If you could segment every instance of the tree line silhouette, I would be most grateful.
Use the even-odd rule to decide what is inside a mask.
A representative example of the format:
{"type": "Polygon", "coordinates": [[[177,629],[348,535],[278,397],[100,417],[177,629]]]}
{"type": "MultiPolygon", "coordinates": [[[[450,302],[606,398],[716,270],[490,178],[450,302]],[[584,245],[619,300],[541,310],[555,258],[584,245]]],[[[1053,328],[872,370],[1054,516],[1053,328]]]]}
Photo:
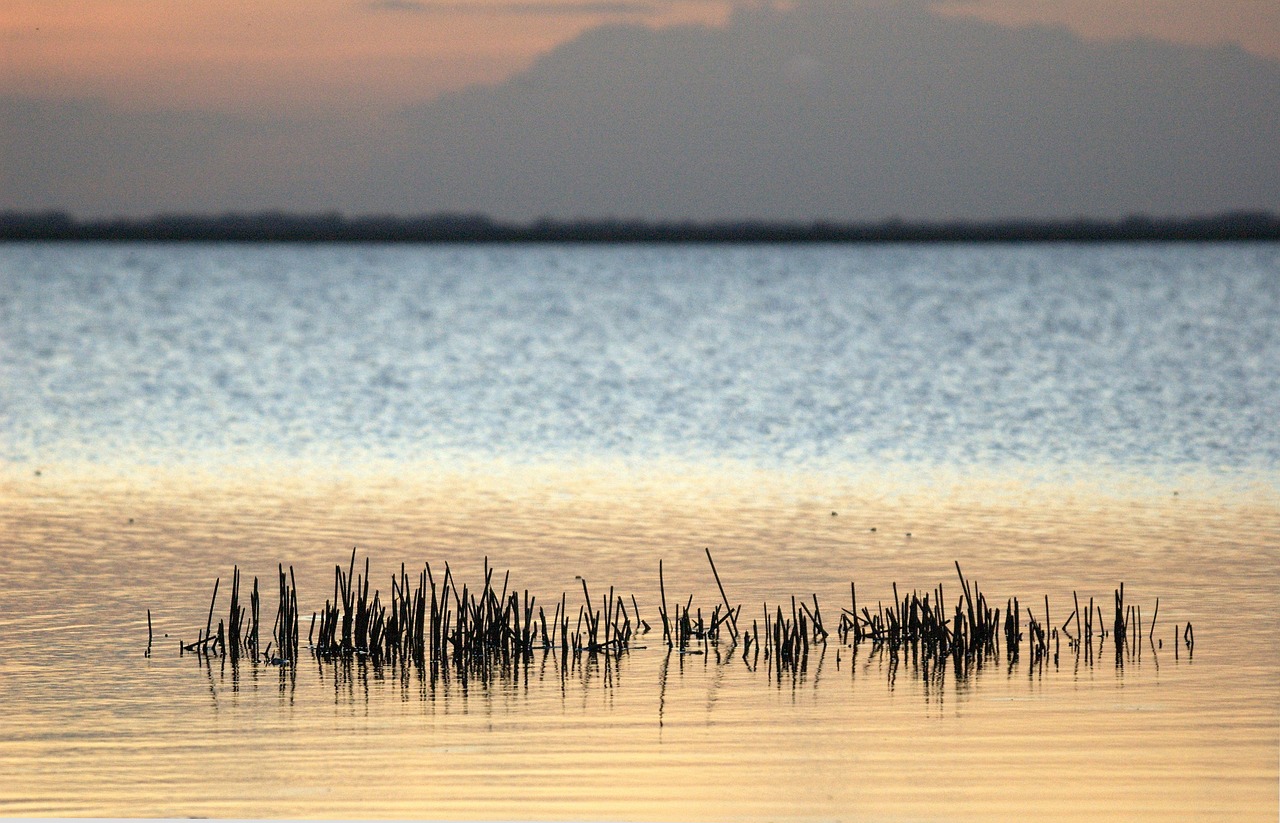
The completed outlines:
{"type": "Polygon", "coordinates": [[[915,222],[895,218],[876,222],[694,221],[666,222],[608,219],[557,220],[541,219],[526,223],[502,222],[480,214],[445,213],[416,216],[369,215],[348,217],[336,212],[313,214],[274,212],[157,215],[143,218],[78,219],[63,211],[19,212],[0,212],[0,241],[341,242],[484,243],[761,243],[1030,242],[1209,241],[1280,240],[1280,217],[1267,211],[1240,211],[1207,216],[1163,218],[1135,215],[1115,220],[1094,219],[915,222]]]}

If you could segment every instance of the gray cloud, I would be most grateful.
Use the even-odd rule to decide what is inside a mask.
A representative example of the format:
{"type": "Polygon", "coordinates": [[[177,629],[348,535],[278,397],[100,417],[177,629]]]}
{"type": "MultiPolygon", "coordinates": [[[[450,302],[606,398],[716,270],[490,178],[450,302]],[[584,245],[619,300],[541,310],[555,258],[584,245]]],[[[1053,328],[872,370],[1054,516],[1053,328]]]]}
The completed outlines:
{"type": "Polygon", "coordinates": [[[437,2],[433,0],[372,0],[366,7],[376,11],[427,13],[456,15],[460,14],[506,16],[565,16],[588,15],[650,15],[659,10],[654,4],[627,0],[572,0],[563,3],[551,2],[437,2]]]}
{"type": "Polygon", "coordinates": [[[1198,48],[1145,40],[1093,44],[1057,28],[1008,29],[972,20],[940,18],[923,7],[808,0],[792,11],[737,12],[727,26],[654,29],[631,23],[597,27],[545,56],[510,81],[447,95],[390,120],[245,118],[175,112],[123,112],[102,104],[0,97],[0,209],[65,208],[84,215],[268,208],[386,212],[484,211],[500,218],[608,216],[668,219],[922,219],[1200,214],[1235,209],[1280,209],[1280,65],[1232,47],[1198,48]]]}
{"type": "Polygon", "coordinates": [[[70,209],[80,214],[99,216],[148,214],[157,211],[220,210],[238,208],[314,208],[325,203],[340,202],[349,190],[366,137],[359,124],[312,119],[250,118],[220,114],[162,110],[123,111],[94,100],[59,101],[0,96],[0,210],[70,209]]]}
{"type": "Polygon", "coordinates": [[[378,191],[408,211],[442,205],[512,217],[602,215],[678,218],[874,219],[890,215],[917,218],[1178,214],[1280,205],[1280,65],[1232,47],[1198,48],[1144,40],[1092,44],[1060,28],[1007,29],[978,21],[938,17],[921,4],[896,5],[808,0],[789,13],[765,9],[737,12],[727,27],[652,30],[635,24],[597,28],[539,60],[530,70],[502,85],[454,94],[406,113],[405,154],[377,180],[378,191]]]}

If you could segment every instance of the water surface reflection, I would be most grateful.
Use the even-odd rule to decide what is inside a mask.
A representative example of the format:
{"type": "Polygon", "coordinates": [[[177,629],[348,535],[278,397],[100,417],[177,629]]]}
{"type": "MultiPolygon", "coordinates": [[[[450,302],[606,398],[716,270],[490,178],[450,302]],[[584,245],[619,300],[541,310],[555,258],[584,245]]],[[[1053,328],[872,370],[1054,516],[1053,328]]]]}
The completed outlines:
{"type": "Polygon", "coordinates": [[[1,621],[0,698],[10,710],[0,732],[0,806],[5,814],[670,819],[858,817],[980,819],[1034,816],[1160,819],[1201,816],[1272,820],[1278,801],[1280,642],[1257,615],[1275,612],[1280,507],[1266,486],[1220,494],[1180,481],[1178,490],[972,482],[928,488],[830,479],[580,473],[573,478],[534,471],[469,476],[399,474],[368,483],[349,478],[222,481],[5,476],[0,544],[8,587],[1,621]],[[549,601],[582,585],[635,593],[642,615],[658,608],[657,562],[663,559],[669,597],[710,605],[721,599],[703,550],[711,546],[729,598],[748,615],[816,593],[829,630],[856,580],[859,605],[893,601],[893,587],[956,592],[954,561],[997,603],[1019,595],[1040,614],[1047,593],[1054,627],[1064,626],[1074,590],[1104,603],[1124,580],[1127,601],[1161,605],[1152,644],[1143,639],[1118,665],[1109,645],[1093,649],[1092,662],[1061,641],[1056,660],[984,658],[958,676],[953,663],[840,642],[835,633],[794,672],[742,659],[743,646],[709,645],[702,654],[670,654],[653,632],[627,653],[569,662],[542,651],[493,679],[431,678],[429,670],[303,656],[291,667],[177,653],[205,624],[212,580],[237,567],[270,580],[278,562],[293,565],[305,617],[332,591],[333,567],[357,545],[371,556],[371,577],[389,581],[401,562],[449,562],[463,582],[482,578],[485,560],[549,601]],[[1195,658],[1174,643],[1174,625],[1195,622],[1195,658]],[[147,608],[155,625],[152,655],[145,658],[147,608]]]}

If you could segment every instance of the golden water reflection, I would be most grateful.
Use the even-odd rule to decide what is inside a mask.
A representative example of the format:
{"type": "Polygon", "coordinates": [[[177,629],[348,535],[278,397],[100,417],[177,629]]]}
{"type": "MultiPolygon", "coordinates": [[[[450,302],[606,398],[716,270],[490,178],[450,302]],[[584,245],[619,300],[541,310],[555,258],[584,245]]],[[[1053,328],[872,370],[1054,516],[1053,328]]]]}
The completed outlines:
{"type": "Polygon", "coordinates": [[[784,477],[742,472],[504,467],[501,471],[255,472],[217,476],[155,472],[103,475],[54,469],[0,476],[0,546],[6,589],[0,621],[0,699],[7,710],[0,737],[0,811],[7,815],[632,819],[869,818],[1273,819],[1280,804],[1280,643],[1268,623],[1280,604],[1280,514],[1274,487],[1259,483],[1225,491],[1206,485],[1048,483],[963,479],[784,477]],[[178,655],[178,643],[203,627],[214,577],[228,578],[233,565],[268,580],[280,561],[295,566],[304,618],[331,593],[333,564],[345,561],[353,545],[370,554],[375,582],[406,564],[450,562],[460,579],[478,581],[485,559],[542,600],[591,584],[633,592],[646,615],[655,611],[659,557],[671,591],[709,605],[719,599],[702,550],[711,546],[731,600],[752,605],[816,593],[834,612],[856,580],[860,598],[890,600],[892,587],[957,589],[954,560],[994,598],[1049,599],[1056,624],[1067,617],[1072,590],[1103,601],[1120,581],[1145,611],[1161,598],[1154,640],[1120,668],[1104,654],[1090,666],[1068,654],[1039,670],[999,658],[969,679],[921,677],[911,666],[831,642],[799,675],[779,677],[726,655],[669,656],[656,636],[630,654],[562,669],[540,656],[492,683],[431,683],[416,673],[303,659],[295,669],[178,655]],[[1195,623],[1195,658],[1174,644],[1175,624],[1195,623]],[[151,658],[143,657],[149,608],[157,635],[151,658]]]}

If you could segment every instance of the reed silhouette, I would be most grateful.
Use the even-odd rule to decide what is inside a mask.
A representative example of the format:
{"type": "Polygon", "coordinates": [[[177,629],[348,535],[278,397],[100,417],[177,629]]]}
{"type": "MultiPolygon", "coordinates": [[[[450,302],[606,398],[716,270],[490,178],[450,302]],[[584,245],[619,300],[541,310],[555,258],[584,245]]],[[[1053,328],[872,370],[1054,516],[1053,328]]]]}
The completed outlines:
{"type": "MultiPolygon", "coordinates": [[[[815,648],[824,653],[830,641],[852,650],[851,661],[863,649],[890,662],[891,681],[900,664],[908,664],[928,682],[949,666],[958,680],[967,680],[1002,656],[1011,672],[1025,658],[1030,672],[1059,665],[1063,638],[1079,664],[1094,665],[1110,634],[1117,668],[1141,654],[1143,621],[1140,605],[1126,602],[1123,583],[1114,591],[1111,631],[1105,630],[1102,610],[1091,597],[1083,610],[1078,592],[1072,592],[1073,610],[1060,627],[1052,625],[1048,595],[1040,616],[1014,596],[997,608],[955,562],[960,593],[949,600],[941,582],[931,590],[900,593],[895,581],[892,602],[859,607],[856,583],[850,582],[850,606],[840,609],[833,642],[817,596],[768,604],[745,626],[741,604],[733,605],[709,549],[705,555],[721,601],[708,607],[695,603],[693,595],[669,605],[663,561],[658,562],[658,617],[668,655],[712,655],[722,664],[738,658],[754,672],[762,663],[773,678],[804,676],[815,648]]],[[[625,595],[612,588],[595,598],[584,578],[580,600],[563,592],[550,613],[529,590],[512,589],[509,570],[499,579],[486,557],[480,587],[458,582],[448,562],[438,575],[427,562],[412,577],[404,564],[390,580],[389,596],[372,587],[369,557],[359,569],[355,547],[346,566],[335,564],[332,596],[311,616],[305,649],[316,661],[348,667],[354,662],[408,674],[416,670],[434,683],[440,680],[491,682],[508,678],[535,661],[564,673],[573,667],[604,662],[605,682],[610,682],[610,660],[643,648],[637,641],[652,631],[634,594],[625,595]]],[[[240,601],[240,568],[233,569],[228,615],[213,624],[221,578],[215,581],[204,628],[193,642],[180,644],[180,653],[286,667],[297,666],[301,650],[297,588],[292,567],[277,566],[277,608],[269,643],[260,651],[261,599],[256,576],[247,609],[240,601]]],[[[1175,628],[1175,655],[1194,652],[1194,632],[1190,622],[1175,628]]],[[[1154,653],[1158,598],[1145,638],[1154,653]]],[[[148,610],[148,656],[153,630],[148,610]]]]}

